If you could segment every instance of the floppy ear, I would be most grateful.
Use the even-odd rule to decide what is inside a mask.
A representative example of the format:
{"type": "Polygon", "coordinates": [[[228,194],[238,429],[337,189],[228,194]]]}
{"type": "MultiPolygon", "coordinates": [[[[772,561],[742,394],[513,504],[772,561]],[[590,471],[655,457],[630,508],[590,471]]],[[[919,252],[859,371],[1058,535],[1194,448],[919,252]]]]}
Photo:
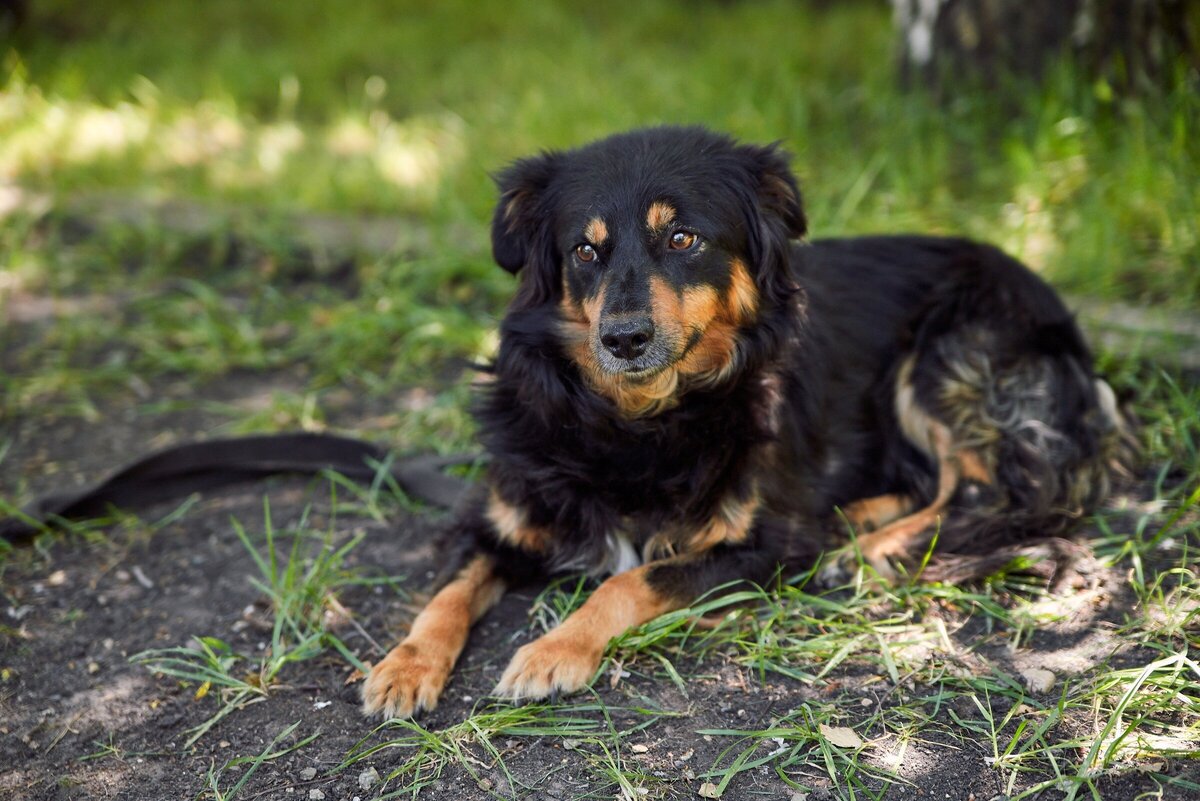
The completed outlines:
{"type": "Polygon", "coordinates": [[[789,240],[803,237],[807,230],[807,221],[803,210],[801,196],[797,180],[790,167],[788,155],[776,144],[757,149],[758,177],[759,181],[758,192],[760,206],[766,214],[774,216],[783,227],[783,231],[789,240]]]}
{"type": "Polygon", "coordinates": [[[538,156],[517,161],[494,178],[501,194],[493,216],[491,233],[494,260],[504,269],[515,274],[531,260],[540,236],[544,236],[549,221],[543,205],[545,193],[558,168],[559,156],[550,152],[538,156]]]}
{"type": "Polygon", "coordinates": [[[749,253],[755,265],[755,275],[760,291],[770,298],[781,301],[796,291],[796,284],[791,274],[789,250],[791,241],[806,234],[807,225],[797,181],[789,166],[786,153],[774,144],[767,146],[741,146],[741,154],[749,171],[750,184],[743,198],[749,253]]]}

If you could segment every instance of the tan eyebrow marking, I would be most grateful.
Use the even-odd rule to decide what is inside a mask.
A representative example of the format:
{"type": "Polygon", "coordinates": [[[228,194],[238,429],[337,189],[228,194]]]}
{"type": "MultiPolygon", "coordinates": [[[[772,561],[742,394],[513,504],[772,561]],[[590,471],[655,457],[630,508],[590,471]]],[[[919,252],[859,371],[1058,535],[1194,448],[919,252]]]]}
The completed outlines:
{"type": "Polygon", "coordinates": [[[676,211],[672,206],[665,202],[661,201],[655,201],[650,206],[647,213],[646,222],[650,230],[657,232],[664,228],[676,218],[676,211]]]}
{"type": "Polygon", "coordinates": [[[604,243],[608,237],[608,231],[606,223],[601,218],[593,218],[586,225],[584,231],[585,236],[592,245],[599,245],[604,243]]]}

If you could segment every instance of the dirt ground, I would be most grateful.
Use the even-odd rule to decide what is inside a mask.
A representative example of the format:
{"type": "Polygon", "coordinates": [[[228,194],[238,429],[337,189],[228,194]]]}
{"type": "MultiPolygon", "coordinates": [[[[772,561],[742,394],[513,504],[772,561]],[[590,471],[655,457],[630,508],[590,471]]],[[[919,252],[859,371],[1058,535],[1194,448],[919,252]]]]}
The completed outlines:
{"type": "MultiPolygon", "coordinates": [[[[229,522],[236,517],[248,531],[262,531],[264,489],[269,494],[275,527],[283,529],[313,504],[312,524],[321,524],[327,492],[320,481],[290,479],[240,487],[205,497],[176,521],[151,534],[134,527],[106,537],[60,538],[45,553],[17,552],[3,575],[4,610],[0,614],[0,797],[8,799],[190,799],[204,793],[207,774],[236,756],[256,756],[287,726],[299,724],[279,748],[318,733],[309,744],[261,765],[237,796],[244,799],[368,799],[393,790],[405,781],[378,782],[406,760],[404,749],[388,749],[343,770],[338,767],[357,742],[383,742],[398,734],[363,719],[346,661],[333,652],[290,666],[267,699],[230,714],[192,747],[183,747],[188,731],[217,710],[215,694],[196,700],[196,687],[152,673],[128,657],[146,649],[185,645],[194,634],[220,637],[240,652],[254,652],[269,635],[255,625],[261,593],[249,582],[255,568],[229,522]]],[[[732,741],[696,733],[710,728],[766,729],[777,716],[833,690],[861,692],[864,709],[878,703],[878,678],[854,666],[841,667],[821,686],[748,670],[719,655],[688,666],[687,695],[651,670],[636,670],[616,684],[602,679],[595,688],[619,728],[649,723],[628,737],[620,760],[646,777],[650,797],[695,799],[706,772],[732,741]]],[[[23,475],[33,493],[96,478],[114,465],[173,440],[211,433],[218,420],[199,412],[177,412],[146,417],[133,408],[107,408],[101,423],[21,421],[0,476],[6,491],[23,475]]],[[[595,768],[603,754],[563,737],[524,735],[495,740],[509,775],[480,746],[471,744],[472,772],[453,762],[418,797],[434,801],[481,798],[562,799],[619,797],[620,789],[595,768]]],[[[967,624],[953,635],[1001,667],[1043,666],[1064,674],[1081,671],[1113,655],[1115,628],[1133,603],[1119,574],[1090,574],[1095,610],[1085,621],[1070,618],[1035,632],[1026,647],[1013,653],[980,625],[967,624]]],[[[882,797],[987,801],[1005,797],[1004,777],[988,765],[989,745],[925,731],[893,769],[912,784],[893,784],[882,797]]],[[[537,589],[510,594],[476,629],[440,706],[420,722],[433,733],[451,726],[483,702],[513,650],[531,636],[527,613],[537,589]]],[[[418,590],[439,562],[429,537],[436,516],[416,514],[389,521],[338,519],[338,531],[366,530],[367,538],[350,555],[347,566],[366,575],[405,575],[407,588],[418,590]]],[[[767,764],[736,776],[723,798],[823,800],[834,797],[823,767],[815,763],[805,778],[814,791],[796,794],[767,764]]],[[[384,587],[354,586],[338,596],[374,638],[384,642],[410,615],[400,598],[384,587]]],[[[229,378],[203,391],[207,396],[241,404],[285,376],[229,378]]],[[[1101,785],[1106,800],[1133,799],[1155,786],[1135,773],[1101,785]]],[[[365,659],[375,658],[369,643],[352,630],[339,635],[365,659]]],[[[244,766],[223,772],[219,785],[227,790],[244,766]]],[[[169,505],[141,516],[153,521],[173,508],[169,505]]],[[[1168,770],[1200,780],[1187,764],[1168,770]]]]}

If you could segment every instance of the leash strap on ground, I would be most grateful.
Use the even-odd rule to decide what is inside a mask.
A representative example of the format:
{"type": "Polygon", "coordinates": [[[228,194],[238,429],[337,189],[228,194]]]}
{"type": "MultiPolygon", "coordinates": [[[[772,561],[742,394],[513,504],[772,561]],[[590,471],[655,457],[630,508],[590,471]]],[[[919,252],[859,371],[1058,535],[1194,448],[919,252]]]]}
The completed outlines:
{"type": "Polygon", "coordinates": [[[397,458],[376,444],[346,437],[312,433],[290,433],[209,440],[173,446],[129,464],[98,484],[75,492],[48,495],[33,502],[19,514],[0,521],[0,537],[12,544],[28,543],[39,533],[65,521],[80,520],[103,515],[112,507],[131,510],[199,492],[281,474],[314,475],[329,471],[366,484],[387,473],[409,496],[438,507],[451,508],[468,486],[464,479],[445,473],[447,467],[472,463],[479,458],[476,453],[447,456],[425,455],[397,458]]]}

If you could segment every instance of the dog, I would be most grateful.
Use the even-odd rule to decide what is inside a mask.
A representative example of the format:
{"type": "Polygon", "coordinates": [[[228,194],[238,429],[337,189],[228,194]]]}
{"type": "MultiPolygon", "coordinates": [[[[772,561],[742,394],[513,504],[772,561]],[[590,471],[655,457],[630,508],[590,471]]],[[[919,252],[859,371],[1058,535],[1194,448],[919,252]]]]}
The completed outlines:
{"type": "Polygon", "coordinates": [[[862,563],[889,580],[927,552],[976,553],[1061,532],[1095,507],[1106,491],[1123,422],[1112,388],[1093,373],[1091,354],[1072,316],[1054,292],[1029,269],[993,247],[961,239],[898,235],[805,242],[807,223],[796,179],[780,147],[744,144],[699,127],[659,127],[616,135],[577,149],[520,159],[497,177],[500,193],[491,228],[494,259],[521,281],[500,328],[499,350],[476,394],[473,412],[489,461],[484,479],[453,516],[446,580],[397,646],[372,669],[363,686],[364,712],[402,718],[435,706],[474,622],[510,588],[564,570],[607,576],[581,607],[552,631],[517,650],[494,691],[502,698],[539,699],[580,690],[592,679],[612,638],[731,582],[768,582],[780,565],[814,561],[836,535],[844,544],[826,557],[820,576],[828,586],[844,581],[862,563]]]}

